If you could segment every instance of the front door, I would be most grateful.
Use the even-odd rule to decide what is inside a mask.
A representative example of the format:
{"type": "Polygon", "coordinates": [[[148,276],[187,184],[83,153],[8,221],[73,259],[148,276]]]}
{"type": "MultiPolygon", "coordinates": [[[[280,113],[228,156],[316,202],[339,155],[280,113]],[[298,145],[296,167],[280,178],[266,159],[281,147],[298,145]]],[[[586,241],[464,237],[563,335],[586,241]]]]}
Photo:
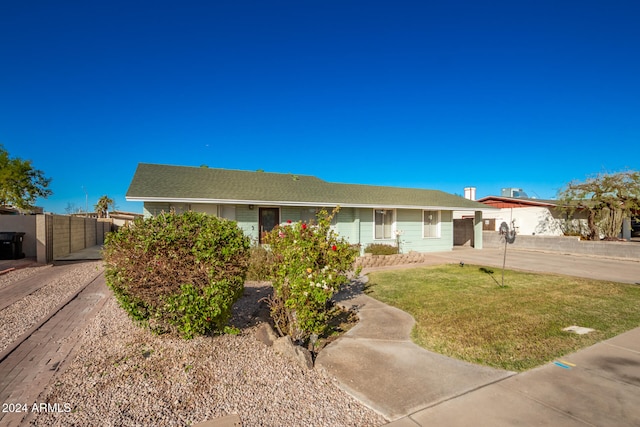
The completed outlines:
{"type": "Polygon", "coordinates": [[[275,226],[279,224],[279,208],[259,208],[259,240],[262,244],[264,235],[272,230],[275,226]]]}

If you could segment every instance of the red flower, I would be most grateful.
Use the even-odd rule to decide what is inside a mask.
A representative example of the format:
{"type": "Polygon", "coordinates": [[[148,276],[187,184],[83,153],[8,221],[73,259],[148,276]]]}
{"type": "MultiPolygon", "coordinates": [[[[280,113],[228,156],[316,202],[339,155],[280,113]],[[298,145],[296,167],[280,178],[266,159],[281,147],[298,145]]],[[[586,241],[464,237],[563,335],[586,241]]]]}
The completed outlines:
{"type": "Polygon", "coordinates": [[[293,222],[290,220],[291,219],[287,220],[287,224],[291,224],[293,222]]]}
{"type": "Polygon", "coordinates": [[[336,251],[337,250],[337,246],[335,245],[333,245],[332,248],[333,251],[336,251]]]}
{"type": "Polygon", "coordinates": [[[305,222],[304,224],[303,222],[302,227],[303,230],[307,228],[307,226],[305,222]]]}

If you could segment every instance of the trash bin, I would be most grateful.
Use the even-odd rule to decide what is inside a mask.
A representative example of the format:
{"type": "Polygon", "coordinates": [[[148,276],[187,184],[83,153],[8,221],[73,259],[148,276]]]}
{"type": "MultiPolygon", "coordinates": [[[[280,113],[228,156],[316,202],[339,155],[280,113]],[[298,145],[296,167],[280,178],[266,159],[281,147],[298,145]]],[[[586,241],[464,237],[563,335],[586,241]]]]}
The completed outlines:
{"type": "Polygon", "coordinates": [[[23,232],[0,232],[0,259],[6,260],[9,259],[13,260],[20,259],[25,257],[25,255],[22,251],[22,244],[25,233],[23,232]]]}

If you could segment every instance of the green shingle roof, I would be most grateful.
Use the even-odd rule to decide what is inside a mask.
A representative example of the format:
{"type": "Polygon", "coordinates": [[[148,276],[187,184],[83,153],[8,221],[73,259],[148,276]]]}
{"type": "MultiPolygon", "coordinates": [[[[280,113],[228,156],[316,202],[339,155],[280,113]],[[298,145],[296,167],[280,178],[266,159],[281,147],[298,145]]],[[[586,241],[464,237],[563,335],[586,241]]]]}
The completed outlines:
{"type": "Polygon", "coordinates": [[[432,207],[479,210],[489,208],[485,205],[444,192],[435,190],[350,184],[330,183],[314,176],[208,168],[139,163],[126,195],[127,200],[136,201],[159,201],[264,204],[322,206],[401,207],[432,207]]]}

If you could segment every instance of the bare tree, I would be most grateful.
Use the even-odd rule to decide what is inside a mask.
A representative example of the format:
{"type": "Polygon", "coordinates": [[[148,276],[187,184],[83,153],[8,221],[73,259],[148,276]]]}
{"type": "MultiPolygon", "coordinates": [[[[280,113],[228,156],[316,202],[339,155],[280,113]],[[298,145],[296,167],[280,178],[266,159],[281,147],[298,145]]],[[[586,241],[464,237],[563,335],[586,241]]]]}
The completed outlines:
{"type": "Polygon", "coordinates": [[[76,213],[81,211],[81,209],[74,204],[76,203],[68,202],[66,207],[65,208],[65,213],[69,215],[76,213]]]}

